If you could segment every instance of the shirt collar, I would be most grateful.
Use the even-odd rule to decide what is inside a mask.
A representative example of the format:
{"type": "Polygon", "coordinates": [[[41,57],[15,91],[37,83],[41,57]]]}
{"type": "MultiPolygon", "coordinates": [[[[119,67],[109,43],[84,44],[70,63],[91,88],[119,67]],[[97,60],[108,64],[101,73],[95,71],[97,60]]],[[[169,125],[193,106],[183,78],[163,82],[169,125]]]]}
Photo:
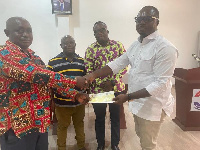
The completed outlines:
{"type": "MultiPolygon", "coordinates": [[[[7,39],[6,44],[7,46],[11,47],[13,51],[18,51],[22,52],[22,49],[17,45],[8,40],[7,39]]],[[[31,54],[32,54],[36,53],[32,50],[28,48],[28,52],[31,54]]]]}
{"type": "Polygon", "coordinates": [[[141,42],[140,37],[138,37],[138,41],[142,44],[147,44],[149,41],[156,39],[157,36],[159,35],[157,29],[156,31],[149,35],[143,39],[142,43],[141,42]]]}
{"type": "MultiPolygon", "coordinates": [[[[59,55],[56,56],[59,57],[66,58],[66,57],[62,51],[59,55]]],[[[74,59],[75,58],[76,59],[80,57],[79,55],[75,53],[74,59]]]]}
{"type": "MultiPolygon", "coordinates": [[[[115,44],[113,40],[109,40],[106,46],[110,45],[114,45],[115,44]]],[[[94,43],[94,47],[102,47],[97,41],[94,43]]]]}

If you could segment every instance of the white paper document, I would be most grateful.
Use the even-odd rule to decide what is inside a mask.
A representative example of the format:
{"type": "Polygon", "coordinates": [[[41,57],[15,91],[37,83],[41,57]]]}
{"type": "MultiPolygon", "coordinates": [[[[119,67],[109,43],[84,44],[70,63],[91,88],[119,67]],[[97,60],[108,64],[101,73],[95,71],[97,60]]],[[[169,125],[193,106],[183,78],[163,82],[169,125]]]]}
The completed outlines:
{"type": "Polygon", "coordinates": [[[89,94],[89,97],[92,99],[88,102],[91,103],[111,103],[115,102],[111,100],[115,97],[114,95],[114,91],[109,91],[111,92],[107,92],[95,94],[89,94]]]}

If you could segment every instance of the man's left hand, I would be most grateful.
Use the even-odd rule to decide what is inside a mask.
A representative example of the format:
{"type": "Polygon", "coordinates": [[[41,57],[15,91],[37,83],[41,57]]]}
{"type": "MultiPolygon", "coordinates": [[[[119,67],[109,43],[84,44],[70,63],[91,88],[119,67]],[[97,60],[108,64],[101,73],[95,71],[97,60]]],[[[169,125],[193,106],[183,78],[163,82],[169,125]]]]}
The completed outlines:
{"type": "Polygon", "coordinates": [[[113,90],[113,85],[111,81],[103,81],[105,82],[101,83],[100,88],[102,88],[104,92],[114,91],[113,90]]]}
{"type": "Polygon", "coordinates": [[[87,104],[89,102],[90,98],[88,94],[84,93],[80,93],[76,94],[75,98],[79,103],[83,104],[87,104]]]}
{"type": "Polygon", "coordinates": [[[114,100],[112,101],[116,101],[113,103],[120,105],[121,105],[128,100],[128,95],[126,94],[121,94],[116,97],[112,99],[114,100]]]}

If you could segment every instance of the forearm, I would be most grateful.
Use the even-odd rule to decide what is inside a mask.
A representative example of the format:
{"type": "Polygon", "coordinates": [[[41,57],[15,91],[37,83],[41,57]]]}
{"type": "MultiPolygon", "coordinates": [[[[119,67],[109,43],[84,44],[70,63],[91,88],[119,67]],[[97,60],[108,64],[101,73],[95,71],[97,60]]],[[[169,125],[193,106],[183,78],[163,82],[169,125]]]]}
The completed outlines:
{"type": "Polygon", "coordinates": [[[12,78],[19,81],[27,82],[35,84],[45,85],[49,87],[57,88],[60,93],[64,93],[66,95],[72,95],[71,97],[74,98],[74,96],[73,95],[77,93],[76,92],[75,90],[71,90],[71,88],[74,88],[76,84],[76,82],[74,79],[66,78],[62,75],[45,69],[37,65],[29,63],[30,62],[24,63],[18,63],[15,57],[13,60],[11,60],[7,57],[2,58],[1,56],[0,61],[2,62],[2,66],[0,71],[4,73],[3,75],[7,78],[12,78]]]}
{"type": "Polygon", "coordinates": [[[115,103],[120,105],[127,101],[137,99],[151,96],[148,91],[144,88],[142,89],[132,93],[126,94],[121,94],[114,98],[112,99],[116,102],[115,103]]]}
{"type": "Polygon", "coordinates": [[[141,98],[150,97],[151,96],[148,91],[144,88],[142,89],[132,93],[127,94],[127,100],[131,100],[134,99],[132,100],[141,98]]]}
{"type": "Polygon", "coordinates": [[[104,77],[112,74],[113,73],[112,69],[108,66],[107,65],[102,68],[97,70],[92,73],[94,78],[95,79],[100,77],[104,77]]]}
{"type": "Polygon", "coordinates": [[[115,74],[113,74],[112,78],[116,84],[119,83],[117,84],[121,84],[121,80],[123,76],[127,73],[127,67],[119,71],[119,73],[115,74]]]}

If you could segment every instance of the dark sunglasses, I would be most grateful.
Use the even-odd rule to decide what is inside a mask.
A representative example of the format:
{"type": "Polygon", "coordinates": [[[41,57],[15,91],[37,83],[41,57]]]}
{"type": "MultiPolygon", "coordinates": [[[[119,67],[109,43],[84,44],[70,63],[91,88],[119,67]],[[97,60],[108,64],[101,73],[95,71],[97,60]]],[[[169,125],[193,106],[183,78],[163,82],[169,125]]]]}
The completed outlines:
{"type": "Polygon", "coordinates": [[[151,16],[143,16],[139,17],[135,17],[135,22],[137,23],[141,23],[143,21],[146,23],[153,21],[155,19],[160,20],[158,18],[151,16]]]}

